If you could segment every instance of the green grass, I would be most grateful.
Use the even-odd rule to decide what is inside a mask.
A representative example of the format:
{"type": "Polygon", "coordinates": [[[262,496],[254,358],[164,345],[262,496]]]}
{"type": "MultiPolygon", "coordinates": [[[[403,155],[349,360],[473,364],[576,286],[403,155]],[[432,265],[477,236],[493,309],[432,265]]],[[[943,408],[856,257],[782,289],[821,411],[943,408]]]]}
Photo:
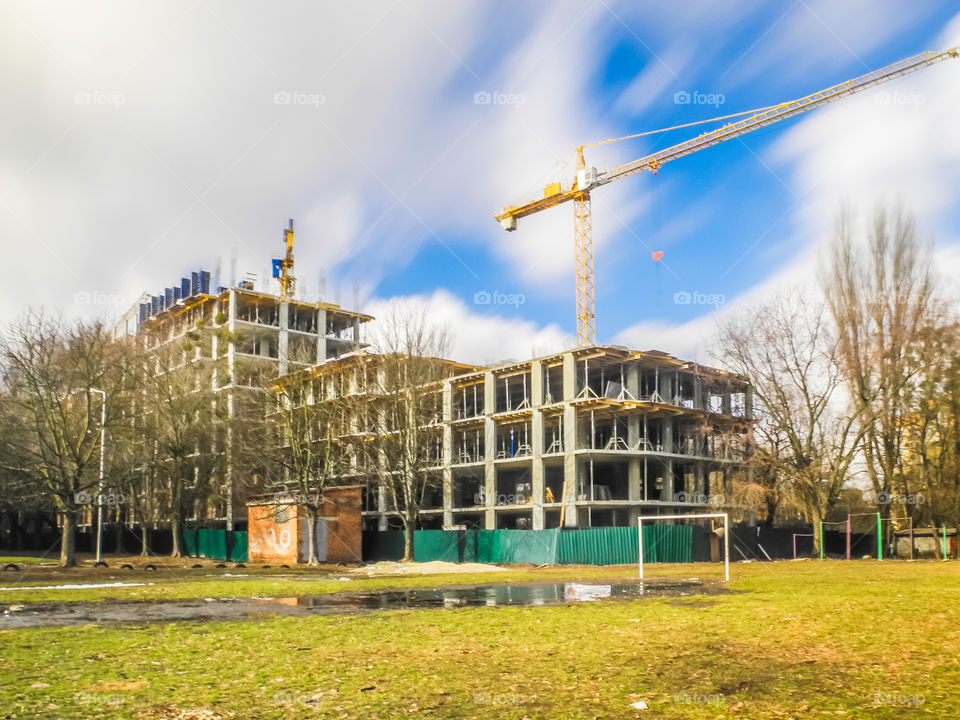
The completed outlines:
{"type": "MultiPolygon", "coordinates": [[[[960,662],[960,572],[956,563],[863,562],[754,563],[732,566],[732,594],[526,608],[511,607],[389,612],[350,617],[281,618],[103,629],[91,627],[0,632],[0,706],[12,717],[174,718],[181,710],[206,709],[234,718],[405,717],[412,715],[441,718],[851,718],[960,717],[960,662]],[[647,701],[650,711],[634,711],[629,703],[647,701]],[[904,704],[923,698],[917,709],[904,704]]],[[[462,576],[382,579],[394,587],[476,581],[462,576]]],[[[681,575],[716,575],[716,567],[684,566],[681,575]]],[[[505,574],[483,575],[481,582],[504,580],[505,574]]],[[[595,568],[598,576],[612,574],[610,568],[595,568]]],[[[510,574],[543,576],[540,570],[510,574]]]]}
{"type": "Polygon", "coordinates": [[[59,560],[55,557],[39,557],[23,555],[18,555],[14,556],[0,556],[0,566],[10,563],[20,566],[55,566],[59,560]]]}

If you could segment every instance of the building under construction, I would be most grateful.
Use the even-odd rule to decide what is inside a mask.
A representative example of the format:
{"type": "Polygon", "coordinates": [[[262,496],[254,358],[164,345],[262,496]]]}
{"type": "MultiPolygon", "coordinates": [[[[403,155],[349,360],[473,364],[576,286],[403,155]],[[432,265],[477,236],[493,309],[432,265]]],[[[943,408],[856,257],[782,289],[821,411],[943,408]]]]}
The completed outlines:
{"type": "MultiPolygon", "coordinates": [[[[419,517],[426,530],[458,526],[488,529],[530,529],[635,525],[639,515],[676,513],[730,505],[733,472],[741,467],[747,450],[752,411],[752,391],[743,378],[654,351],[643,352],[616,346],[595,346],[493,367],[470,366],[443,360],[445,378],[431,384],[435,411],[423,419],[428,490],[419,517]]],[[[356,394],[362,401],[347,405],[362,414],[363,403],[376,403],[378,393],[364,377],[378,373],[377,356],[361,352],[316,366],[306,374],[314,376],[310,402],[336,401],[335,393],[356,394]]],[[[366,485],[363,516],[367,530],[385,530],[398,526],[387,491],[356,463],[348,481],[366,485]]],[[[362,417],[345,422],[344,435],[351,442],[362,441],[366,433],[362,417]]]]}
{"type": "MultiPolygon", "coordinates": [[[[440,360],[443,379],[430,383],[432,415],[425,419],[427,491],[419,518],[425,528],[461,526],[491,529],[541,529],[559,527],[634,525],[638,515],[726,505],[732,494],[732,472],[739,468],[747,450],[752,414],[752,391],[743,378],[654,351],[637,351],[618,346],[589,346],[530,360],[489,367],[440,360]]],[[[293,273],[293,222],[284,232],[286,254],[272,262],[280,294],[257,289],[251,280],[211,289],[211,274],[199,270],[137,304],[135,334],[150,348],[189,346],[198,359],[211,359],[209,381],[225,406],[224,436],[215,442],[227,457],[218,507],[195,508],[195,520],[224,522],[229,530],[244,517],[247,490],[258,483],[242,475],[231,457],[230,422],[248,412],[264,412],[253,395],[287,377],[309,377],[313,383],[339,378],[311,396],[331,402],[364,384],[345,380],[351,373],[376,371],[376,356],[365,349],[361,327],[374,318],[333,304],[296,299],[293,273]]],[[[385,530],[396,524],[383,487],[357,461],[341,481],[365,485],[363,513],[365,528],[385,530]]],[[[358,442],[361,417],[344,422],[345,443],[358,442]]],[[[352,403],[350,412],[364,414],[363,404],[352,403]]]]}
{"type": "MultiPolygon", "coordinates": [[[[293,296],[292,255],[288,249],[289,267],[283,267],[280,260],[274,260],[275,274],[281,285],[281,294],[275,294],[256,288],[254,280],[245,280],[232,287],[211,287],[211,273],[202,270],[191,273],[157,295],[146,295],[135,309],[134,323],[127,322],[126,331],[137,336],[149,350],[167,346],[178,348],[190,337],[196,347],[196,357],[221,361],[212,364],[209,379],[215,392],[224,396],[227,421],[220,451],[230,454],[228,435],[231,420],[244,412],[262,412],[262,406],[252,398],[252,394],[266,387],[279,376],[337,359],[362,347],[362,326],[373,318],[368,315],[347,310],[334,303],[300,300],[293,296]],[[227,332],[201,332],[212,328],[221,328],[227,332]]],[[[194,508],[195,519],[206,521],[223,521],[229,529],[246,520],[244,489],[247,478],[235,477],[241,473],[228,458],[219,496],[225,498],[219,506],[194,508]]],[[[292,250],[292,226],[287,235],[292,250]]]]}

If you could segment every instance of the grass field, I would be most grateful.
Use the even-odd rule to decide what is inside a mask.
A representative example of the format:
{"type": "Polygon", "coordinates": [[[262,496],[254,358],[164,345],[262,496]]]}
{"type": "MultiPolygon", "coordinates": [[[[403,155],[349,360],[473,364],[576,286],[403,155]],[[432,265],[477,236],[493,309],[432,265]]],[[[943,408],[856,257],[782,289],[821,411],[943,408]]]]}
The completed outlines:
{"type": "MultiPolygon", "coordinates": [[[[98,628],[92,627],[0,631],[0,718],[317,718],[321,717],[554,718],[849,718],[960,717],[960,564],[935,562],[809,561],[733,565],[731,594],[571,604],[557,607],[511,607],[383,612],[356,616],[291,618],[98,628]],[[630,706],[639,700],[649,705],[645,711],[630,706]]],[[[382,587],[406,587],[553,578],[636,577],[636,568],[553,568],[483,574],[376,578],[336,582],[305,581],[314,570],[293,570],[288,578],[215,578],[209,570],[150,577],[151,587],[53,591],[59,601],[296,594],[382,587]]],[[[655,566],[656,576],[718,576],[718,566],[655,566]]],[[[0,604],[49,598],[1,593],[0,604]]],[[[57,582],[74,582],[66,570],[57,582]]]]}

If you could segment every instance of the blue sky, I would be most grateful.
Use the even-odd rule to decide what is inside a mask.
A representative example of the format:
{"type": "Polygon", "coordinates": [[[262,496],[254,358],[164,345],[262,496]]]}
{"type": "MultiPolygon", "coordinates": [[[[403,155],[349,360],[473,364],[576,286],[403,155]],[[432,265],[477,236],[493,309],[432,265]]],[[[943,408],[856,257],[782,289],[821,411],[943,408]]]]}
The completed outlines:
{"type": "MultiPolygon", "coordinates": [[[[424,305],[456,331],[455,355],[472,361],[515,357],[568,344],[575,331],[572,207],[560,207],[521,222],[517,233],[502,232],[491,215],[551,180],[570,179],[570,152],[579,143],[672,126],[799,97],[921,51],[960,44],[955,8],[937,2],[691,2],[678,7],[653,2],[451,3],[408,1],[344,8],[306,3],[149,3],[134,11],[120,3],[104,3],[95,14],[69,4],[5,5],[0,10],[0,86],[6,99],[0,171],[0,225],[9,280],[0,291],[6,320],[28,305],[61,306],[68,313],[118,315],[144,290],[155,292],[193,267],[219,268],[225,284],[234,252],[238,271],[266,274],[287,217],[297,220],[297,268],[304,296],[317,297],[323,268],[328,298],[350,305],[358,283],[364,309],[374,313],[392,301],[424,305]],[[711,105],[674,102],[684,91],[723,98],[711,105]],[[514,304],[475,304],[476,292],[509,294],[514,304]],[[478,105],[479,92],[504,101],[478,105]],[[36,275],[11,271],[40,265],[36,275]]],[[[901,198],[948,259],[956,259],[957,171],[960,61],[951,61],[880,89],[669,164],[656,176],[638,175],[594,192],[598,339],[700,356],[706,351],[713,322],[788,284],[815,282],[817,259],[842,200],[867,209],[877,202],[901,198]],[[723,298],[723,306],[676,303],[676,292],[723,298]],[[659,266],[649,255],[654,249],[665,253],[659,266]]],[[[693,135],[687,130],[588,150],[588,161],[603,168],[693,135]]]]}

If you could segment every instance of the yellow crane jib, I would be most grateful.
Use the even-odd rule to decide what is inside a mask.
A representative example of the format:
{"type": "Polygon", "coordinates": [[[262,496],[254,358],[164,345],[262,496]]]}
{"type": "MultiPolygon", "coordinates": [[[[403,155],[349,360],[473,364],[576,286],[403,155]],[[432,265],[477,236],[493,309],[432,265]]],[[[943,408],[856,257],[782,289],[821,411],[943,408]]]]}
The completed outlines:
{"type": "Polygon", "coordinates": [[[574,224],[578,342],[580,348],[596,344],[595,331],[592,224],[589,193],[595,188],[646,170],[656,174],[665,163],[793,117],[948,59],[960,57],[960,46],[939,52],[923,52],[874,71],[798,99],[771,106],[652,131],[580,145],[576,148],[577,166],[575,177],[566,189],[560,181],[545,186],[543,196],[528,202],[507,207],[494,217],[506,231],[515,231],[519,219],[570,201],[574,202],[574,224]],[[586,148],[694,126],[733,119],[741,118],[688,140],[603,172],[586,164],[584,154],[586,148]]]}

